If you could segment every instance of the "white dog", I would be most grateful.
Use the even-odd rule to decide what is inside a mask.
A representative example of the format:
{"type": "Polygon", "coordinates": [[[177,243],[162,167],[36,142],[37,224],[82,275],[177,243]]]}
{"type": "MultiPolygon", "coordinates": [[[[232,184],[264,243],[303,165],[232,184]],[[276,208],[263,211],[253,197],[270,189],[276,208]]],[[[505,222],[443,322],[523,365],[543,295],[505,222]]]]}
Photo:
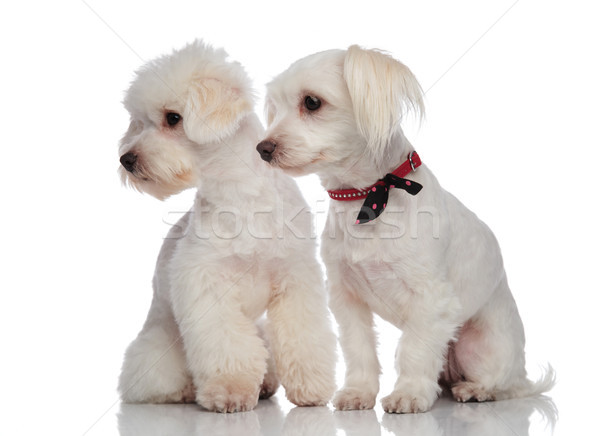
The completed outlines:
{"type": "Polygon", "coordinates": [[[325,290],[316,256],[315,238],[311,236],[311,221],[306,204],[292,178],[268,167],[253,150],[264,131],[253,109],[253,97],[249,79],[240,64],[226,60],[227,54],[197,41],[180,50],[150,62],[139,70],[126,95],[124,104],[131,117],[131,124],[120,144],[121,177],[132,186],[161,199],[188,188],[198,188],[193,209],[173,227],[164,243],[158,259],[153,283],[154,297],[145,325],[126,353],[119,384],[121,398],[127,402],[177,402],[196,401],[207,409],[222,412],[252,410],[260,396],[266,398],[274,393],[280,380],[289,400],[298,405],[324,405],[335,391],[335,338],[328,315],[325,290]],[[265,337],[257,324],[266,310],[268,318],[265,337]]]}
{"type": "Polygon", "coordinates": [[[555,380],[552,369],[536,384],[526,378],[523,327],[507,281],[498,244],[489,228],[454,197],[443,190],[430,170],[423,165],[399,126],[400,117],[409,108],[422,112],[422,90],[407,66],[380,52],[352,46],[347,50],[335,50],[318,53],[299,60],[268,85],[266,111],[269,124],[266,139],[256,146],[263,159],[293,175],[317,173],[332,199],[322,243],[322,254],[327,270],[331,309],[339,324],[340,340],[346,363],[345,385],[336,394],[333,401],[336,408],[343,410],[373,408],[378,391],[380,367],[377,357],[372,311],[403,330],[396,357],[397,381],[390,395],[381,400],[385,411],[399,413],[428,411],[441,391],[440,383],[450,388],[458,401],[482,401],[532,395],[549,389],[555,380]]]}

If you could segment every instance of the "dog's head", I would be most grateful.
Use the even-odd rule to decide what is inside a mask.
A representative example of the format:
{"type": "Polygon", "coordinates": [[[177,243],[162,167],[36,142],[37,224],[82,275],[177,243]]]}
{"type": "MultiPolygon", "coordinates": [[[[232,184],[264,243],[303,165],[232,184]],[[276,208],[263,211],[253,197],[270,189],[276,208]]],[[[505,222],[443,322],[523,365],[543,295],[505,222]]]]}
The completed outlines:
{"type": "Polygon", "coordinates": [[[250,81],[239,63],[227,61],[227,53],[221,49],[214,49],[198,40],[182,49],[149,62],[140,69],[127,92],[123,104],[130,114],[130,126],[120,143],[119,151],[121,166],[119,170],[122,180],[137,189],[162,199],[196,185],[200,176],[202,164],[208,156],[218,152],[222,141],[236,132],[243,117],[253,110],[253,98],[250,81]]]}
{"type": "Polygon", "coordinates": [[[326,172],[333,167],[342,167],[356,161],[357,157],[367,154],[373,162],[380,164],[387,158],[391,138],[400,131],[399,122],[408,109],[413,109],[420,115],[423,111],[422,89],[411,71],[403,64],[380,51],[363,49],[352,45],[348,50],[334,50],[318,53],[299,60],[267,85],[266,114],[268,125],[266,137],[257,147],[262,158],[294,175],[300,175],[315,172],[326,172]]]}

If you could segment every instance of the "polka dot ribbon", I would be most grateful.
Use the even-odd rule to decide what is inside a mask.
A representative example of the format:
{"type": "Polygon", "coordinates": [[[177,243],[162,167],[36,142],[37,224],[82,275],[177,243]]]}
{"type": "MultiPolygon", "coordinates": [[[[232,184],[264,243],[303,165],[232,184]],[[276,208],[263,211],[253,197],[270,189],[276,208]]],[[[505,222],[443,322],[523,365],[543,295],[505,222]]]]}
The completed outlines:
{"type": "Polygon", "coordinates": [[[402,178],[390,173],[380,180],[371,187],[357,217],[356,224],[362,224],[374,220],[383,212],[387,205],[389,193],[389,190],[395,188],[402,189],[412,195],[416,195],[422,188],[422,184],[402,178]]]}
{"type": "Polygon", "coordinates": [[[355,224],[362,224],[376,219],[383,211],[387,205],[389,190],[395,188],[402,189],[412,195],[416,195],[423,187],[419,183],[402,178],[421,165],[421,160],[417,153],[413,151],[408,155],[408,159],[392,172],[387,175],[368,188],[358,189],[329,190],[328,193],[333,200],[342,201],[351,201],[365,199],[362,207],[355,224]]]}

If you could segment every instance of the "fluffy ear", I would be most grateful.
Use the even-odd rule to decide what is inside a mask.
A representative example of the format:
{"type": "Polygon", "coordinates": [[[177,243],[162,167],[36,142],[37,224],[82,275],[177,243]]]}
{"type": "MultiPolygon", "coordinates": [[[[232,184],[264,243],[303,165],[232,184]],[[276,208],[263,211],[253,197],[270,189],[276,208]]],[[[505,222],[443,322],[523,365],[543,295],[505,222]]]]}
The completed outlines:
{"type": "Polygon", "coordinates": [[[384,150],[402,117],[408,110],[413,109],[419,117],[424,113],[423,98],[422,90],[416,78],[406,66],[388,55],[376,50],[366,50],[354,45],[349,48],[345,57],[344,70],[344,78],[348,87],[357,124],[360,132],[366,139],[369,150],[377,157],[382,157],[384,150]]]}
{"type": "Polygon", "coordinates": [[[198,143],[206,143],[221,140],[235,133],[242,118],[248,113],[252,111],[253,105],[252,97],[244,90],[232,87],[220,80],[209,78],[205,78],[194,81],[190,88],[183,115],[184,129],[188,138],[198,143]]]}

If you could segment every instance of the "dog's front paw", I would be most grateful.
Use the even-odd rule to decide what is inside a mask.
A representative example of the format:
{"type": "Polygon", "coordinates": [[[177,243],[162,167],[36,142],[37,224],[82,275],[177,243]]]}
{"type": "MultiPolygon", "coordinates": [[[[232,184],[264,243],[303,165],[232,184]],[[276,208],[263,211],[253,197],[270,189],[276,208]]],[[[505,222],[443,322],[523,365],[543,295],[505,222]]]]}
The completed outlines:
{"type": "Polygon", "coordinates": [[[327,386],[313,386],[313,387],[302,385],[292,387],[290,386],[286,386],[286,396],[289,401],[298,406],[325,406],[329,401],[333,392],[334,388],[327,386]]]}
{"type": "Polygon", "coordinates": [[[333,400],[333,404],[336,409],[341,411],[352,410],[358,410],[371,409],[375,406],[376,394],[368,393],[363,390],[356,388],[347,387],[340,390],[336,393],[333,400]]]}
{"type": "Polygon", "coordinates": [[[429,411],[433,404],[433,401],[428,400],[425,396],[414,395],[398,391],[393,391],[392,393],[381,400],[384,411],[388,413],[419,413],[429,411]]]}
{"type": "Polygon", "coordinates": [[[198,390],[196,398],[197,403],[203,407],[211,411],[226,413],[247,411],[251,410],[257,405],[259,394],[259,384],[253,382],[242,376],[237,376],[230,375],[214,377],[205,382],[198,390]]]}

